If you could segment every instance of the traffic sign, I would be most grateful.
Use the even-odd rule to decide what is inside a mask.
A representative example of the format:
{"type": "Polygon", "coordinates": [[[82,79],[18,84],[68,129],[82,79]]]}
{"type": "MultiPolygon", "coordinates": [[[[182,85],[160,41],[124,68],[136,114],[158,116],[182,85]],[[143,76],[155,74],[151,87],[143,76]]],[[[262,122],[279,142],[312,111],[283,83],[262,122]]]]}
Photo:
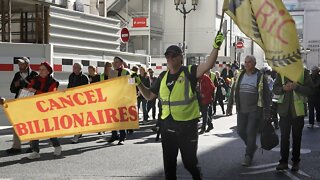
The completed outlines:
{"type": "Polygon", "coordinates": [[[129,35],[129,30],[126,28],[122,28],[121,30],[120,37],[122,42],[125,43],[129,41],[130,33],[129,35]]]}
{"type": "Polygon", "coordinates": [[[243,42],[242,41],[238,41],[236,45],[236,48],[239,49],[243,48],[244,46],[243,42]]]}

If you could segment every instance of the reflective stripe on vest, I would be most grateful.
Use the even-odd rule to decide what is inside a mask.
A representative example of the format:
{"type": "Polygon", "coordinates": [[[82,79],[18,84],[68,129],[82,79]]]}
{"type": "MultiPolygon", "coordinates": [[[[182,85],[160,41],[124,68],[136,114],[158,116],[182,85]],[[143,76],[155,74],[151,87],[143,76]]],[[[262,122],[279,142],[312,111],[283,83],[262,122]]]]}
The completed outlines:
{"type": "MultiPolygon", "coordinates": [[[[304,116],[305,114],[304,105],[307,101],[307,98],[299,93],[293,90],[293,94],[294,106],[295,111],[297,116],[304,116]]],[[[277,103],[281,104],[282,103],[283,103],[284,98],[284,94],[278,96],[277,103]]],[[[300,83],[304,84],[304,73],[303,71],[301,78],[299,82],[302,82],[300,83]]],[[[281,79],[283,86],[285,82],[284,80],[284,76],[282,75],[281,75],[281,79]]]]}
{"type": "MultiPolygon", "coordinates": [[[[257,87],[258,89],[258,99],[257,106],[259,107],[263,107],[263,77],[262,77],[263,75],[261,74],[259,82],[257,86],[259,87],[257,87]]],[[[238,83],[240,76],[242,72],[243,71],[239,71],[239,73],[235,82],[234,81],[235,85],[234,87],[237,88],[238,83]]],[[[259,78],[259,76],[258,76],[259,74],[257,74],[257,78],[259,78]]],[[[259,73],[258,71],[257,73],[259,73]]]]}
{"type": "Polygon", "coordinates": [[[259,93],[258,101],[258,105],[257,103],[258,107],[263,107],[263,74],[262,74],[259,81],[258,86],[258,95],[259,93]]]}
{"type": "MultiPolygon", "coordinates": [[[[174,120],[179,121],[186,121],[195,119],[200,116],[198,100],[196,94],[192,92],[191,83],[186,75],[183,70],[179,76],[175,83],[171,92],[170,91],[166,84],[169,71],[167,71],[164,76],[160,83],[159,98],[161,102],[162,108],[162,114],[161,119],[165,119],[171,114],[174,120]]],[[[188,67],[189,73],[191,69],[191,66],[188,67]]]]}

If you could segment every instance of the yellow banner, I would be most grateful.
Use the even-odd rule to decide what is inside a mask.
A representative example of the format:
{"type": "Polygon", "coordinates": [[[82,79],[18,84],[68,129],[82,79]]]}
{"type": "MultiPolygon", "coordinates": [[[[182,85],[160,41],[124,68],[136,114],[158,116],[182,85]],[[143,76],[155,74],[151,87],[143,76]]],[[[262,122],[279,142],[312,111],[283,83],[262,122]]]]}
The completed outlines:
{"type": "Polygon", "coordinates": [[[138,114],[136,106],[136,87],[134,81],[128,76],[124,76],[88,85],[68,89],[64,91],[57,91],[19,99],[8,101],[3,106],[6,114],[14,128],[21,141],[58,137],[77,134],[126,129],[135,129],[139,128],[138,119],[138,114]]]}
{"type": "Polygon", "coordinates": [[[231,17],[241,30],[245,34],[259,45],[264,50],[267,62],[273,69],[287,77],[293,81],[298,82],[302,76],[303,70],[303,65],[301,58],[300,47],[295,23],[291,16],[286,9],[282,1],[278,0],[224,0],[224,11],[231,17]]]}

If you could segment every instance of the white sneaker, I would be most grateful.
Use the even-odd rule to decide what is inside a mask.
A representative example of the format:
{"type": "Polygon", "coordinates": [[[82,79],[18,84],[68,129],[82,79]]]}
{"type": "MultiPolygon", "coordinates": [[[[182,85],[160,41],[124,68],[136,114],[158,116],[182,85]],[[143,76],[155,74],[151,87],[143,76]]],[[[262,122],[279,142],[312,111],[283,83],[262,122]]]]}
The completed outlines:
{"type": "Polygon", "coordinates": [[[74,144],[78,143],[79,139],[81,136],[82,135],[74,135],[74,136],[71,140],[73,144],[74,144]]]}
{"type": "Polygon", "coordinates": [[[40,154],[38,152],[34,152],[34,151],[28,156],[26,157],[31,160],[40,158],[40,154]]]}
{"type": "Polygon", "coordinates": [[[54,147],[54,154],[53,152],[54,156],[60,156],[62,151],[62,147],[60,146],[56,147],[54,147]]]}

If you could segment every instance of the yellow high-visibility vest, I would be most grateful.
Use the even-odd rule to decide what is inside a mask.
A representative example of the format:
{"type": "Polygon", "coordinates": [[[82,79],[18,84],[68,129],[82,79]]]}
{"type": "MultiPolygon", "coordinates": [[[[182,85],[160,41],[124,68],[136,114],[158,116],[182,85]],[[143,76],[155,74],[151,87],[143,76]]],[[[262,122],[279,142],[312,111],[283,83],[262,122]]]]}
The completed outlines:
{"type": "MultiPolygon", "coordinates": [[[[191,83],[186,75],[183,70],[180,74],[173,87],[172,91],[170,91],[166,84],[169,71],[167,71],[162,79],[160,84],[159,97],[162,107],[162,112],[161,119],[165,119],[171,114],[175,121],[187,121],[199,118],[200,114],[198,101],[196,93],[192,91],[191,83]]],[[[188,68],[189,72],[191,72],[191,64],[188,68]]]]}
{"type": "MultiPolygon", "coordinates": [[[[307,100],[306,96],[305,96],[300,93],[296,92],[293,89],[293,92],[294,108],[297,116],[304,116],[305,114],[304,105],[307,101],[307,100]]],[[[277,96],[276,102],[280,104],[283,103],[284,98],[284,94],[277,96]]],[[[299,82],[304,83],[304,71],[299,82]]],[[[284,77],[285,76],[281,75],[281,80],[283,85],[285,83],[284,81],[284,77]]]]}

